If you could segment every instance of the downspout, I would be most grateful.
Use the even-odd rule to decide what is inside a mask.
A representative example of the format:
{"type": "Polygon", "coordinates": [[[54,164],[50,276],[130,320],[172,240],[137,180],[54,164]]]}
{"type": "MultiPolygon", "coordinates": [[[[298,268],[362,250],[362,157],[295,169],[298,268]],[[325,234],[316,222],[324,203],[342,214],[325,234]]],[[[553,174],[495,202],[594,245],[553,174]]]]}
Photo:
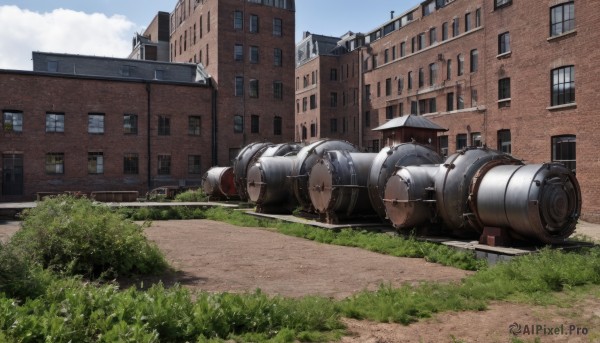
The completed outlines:
{"type": "Polygon", "coordinates": [[[364,83],[363,76],[364,78],[363,71],[363,48],[359,46],[358,61],[358,71],[359,83],[358,87],[359,87],[358,93],[359,99],[358,98],[359,104],[359,148],[362,152],[363,148],[363,124],[364,126],[363,117],[364,107],[363,97],[365,96],[363,88],[364,88],[363,83],[364,83]]]}
{"type": "Polygon", "coordinates": [[[147,102],[147,183],[148,191],[152,190],[153,186],[151,172],[151,158],[152,160],[151,153],[151,84],[148,82],[146,82],[147,102]]]}
{"type": "Polygon", "coordinates": [[[209,84],[212,89],[212,99],[211,97],[212,105],[211,104],[212,112],[212,138],[211,142],[212,158],[212,165],[217,167],[218,163],[217,137],[218,128],[217,115],[217,91],[213,85],[212,79],[209,79],[209,84]]]}

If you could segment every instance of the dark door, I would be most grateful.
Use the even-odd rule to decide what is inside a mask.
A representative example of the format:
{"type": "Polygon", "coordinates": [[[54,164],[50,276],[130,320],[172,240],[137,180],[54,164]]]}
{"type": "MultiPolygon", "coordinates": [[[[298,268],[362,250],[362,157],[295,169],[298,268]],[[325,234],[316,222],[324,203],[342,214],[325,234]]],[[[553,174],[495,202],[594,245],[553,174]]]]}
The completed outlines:
{"type": "Polygon", "coordinates": [[[2,195],[7,196],[14,196],[23,195],[23,155],[19,154],[3,154],[2,185],[2,195]]]}

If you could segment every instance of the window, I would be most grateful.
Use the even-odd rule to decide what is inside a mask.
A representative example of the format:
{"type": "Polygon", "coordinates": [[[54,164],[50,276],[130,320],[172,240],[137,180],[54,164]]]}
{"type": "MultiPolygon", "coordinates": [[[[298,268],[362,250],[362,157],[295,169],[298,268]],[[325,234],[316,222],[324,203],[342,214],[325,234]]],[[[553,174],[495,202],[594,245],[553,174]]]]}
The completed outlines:
{"type": "Polygon", "coordinates": [[[389,61],[389,49],[385,49],[384,54],[384,63],[388,63],[389,61]]]}
{"type": "Polygon", "coordinates": [[[378,65],[377,58],[379,56],[375,55],[372,58],[372,69],[376,69],[378,65]]]}
{"type": "Polygon", "coordinates": [[[432,86],[434,85],[437,80],[437,64],[435,63],[431,63],[429,66],[429,85],[432,86]]]}
{"type": "Polygon", "coordinates": [[[250,63],[258,63],[259,61],[259,50],[258,46],[250,46],[250,63]]]}
{"type": "Polygon", "coordinates": [[[138,132],[138,116],[134,114],[125,114],[123,117],[123,123],[124,133],[127,134],[137,134],[138,132]]]}
{"type": "Polygon", "coordinates": [[[459,93],[457,97],[457,110],[465,109],[464,108],[464,99],[463,95],[459,93]]]}
{"type": "Polygon", "coordinates": [[[199,155],[188,155],[188,174],[201,174],[201,156],[199,155]]]}
{"type": "Polygon", "coordinates": [[[273,123],[274,127],[274,135],[282,135],[282,117],[278,116],[275,116],[274,119],[273,123]]]}
{"type": "Polygon", "coordinates": [[[194,22],[193,35],[193,44],[195,45],[197,41],[197,27],[195,23],[194,22]]]}
{"type": "Polygon", "coordinates": [[[481,147],[483,146],[482,137],[480,132],[475,132],[471,133],[471,146],[477,147],[481,147]]]}
{"type": "Polygon", "coordinates": [[[444,135],[445,136],[439,136],[438,139],[438,144],[439,152],[443,158],[446,158],[448,155],[448,136],[444,135]]]}
{"type": "Polygon", "coordinates": [[[3,114],[3,130],[6,132],[22,132],[23,121],[23,117],[22,112],[18,111],[4,111],[3,114]]]}
{"type": "Polygon", "coordinates": [[[432,45],[437,42],[437,35],[436,28],[431,28],[429,32],[429,37],[430,45],[432,45]]]}
{"type": "Polygon", "coordinates": [[[131,76],[131,72],[133,68],[133,67],[128,65],[125,65],[121,66],[121,75],[125,77],[127,77],[131,76]]]}
{"type": "Polygon", "coordinates": [[[279,99],[279,100],[283,99],[283,83],[280,81],[274,81],[273,84],[273,95],[275,99],[279,99]]]}
{"type": "Polygon", "coordinates": [[[166,136],[170,135],[170,118],[165,116],[159,116],[158,119],[158,135],[161,136],[166,136]]]}
{"type": "Polygon", "coordinates": [[[134,153],[125,153],[124,156],[123,173],[129,175],[137,175],[139,172],[139,158],[138,154],[134,153]]]}
{"type": "Polygon", "coordinates": [[[464,74],[464,56],[461,54],[460,53],[457,57],[457,61],[458,67],[457,75],[460,76],[464,74]]]}
{"type": "Polygon", "coordinates": [[[274,66],[282,67],[282,49],[276,48],[274,48],[274,66]]]}
{"type": "Polygon", "coordinates": [[[171,171],[171,156],[169,155],[158,155],[158,175],[170,175],[171,171]]]}
{"type": "Polygon", "coordinates": [[[552,162],[558,162],[564,164],[569,170],[576,171],[576,135],[563,135],[561,136],[556,136],[552,137],[552,162]]]}
{"type": "Polygon", "coordinates": [[[50,72],[57,72],[58,70],[58,62],[56,61],[48,61],[47,64],[47,71],[50,72]]]}
{"type": "Polygon", "coordinates": [[[445,21],[442,25],[442,41],[446,41],[448,38],[448,23],[446,22],[445,21]]]}
{"type": "Polygon", "coordinates": [[[88,173],[91,174],[103,174],[103,168],[104,164],[103,157],[103,152],[89,152],[88,155],[88,173]]]}
{"type": "Polygon", "coordinates": [[[497,133],[497,149],[502,152],[507,154],[511,154],[511,134],[510,130],[499,130],[497,133]]]}
{"type": "Polygon", "coordinates": [[[467,32],[472,29],[471,28],[472,22],[471,23],[472,17],[471,13],[466,13],[465,16],[465,32],[467,32]]]}
{"type": "Polygon", "coordinates": [[[478,101],[478,92],[476,88],[471,88],[471,107],[477,107],[478,101]]]}
{"type": "Polygon", "coordinates": [[[98,113],[92,113],[88,114],[88,133],[97,134],[103,134],[104,132],[104,114],[98,113]]]}
{"type": "Polygon", "coordinates": [[[371,98],[371,85],[367,84],[366,86],[365,84],[365,93],[364,91],[365,97],[365,101],[369,102],[371,98]]]}
{"type": "Polygon", "coordinates": [[[421,50],[425,48],[426,46],[425,33],[422,33],[418,35],[418,50],[421,50]]]}
{"type": "Polygon", "coordinates": [[[454,94],[452,91],[451,93],[447,93],[447,105],[446,110],[449,112],[454,110],[454,94]]]}
{"type": "Polygon", "coordinates": [[[552,70],[552,98],[551,102],[552,106],[562,105],[566,104],[575,103],[575,71],[574,66],[567,66],[552,70]]]}
{"type": "Polygon", "coordinates": [[[467,135],[465,134],[457,134],[456,139],[456,149],[459,150],[460,150],[466,147],[467,145],[467,135]]]}
{"type": "Polygon", "coordinates": [[[255,79],[251,79],[249,83],[249,97],[252,98],[258,98],[259,96],[259,81],[255,79]]]}
{"type": "Polygon", "coordinates": [[[243,61],[243,45],[241,44],[235,44],[234,47],[234,60],[237,61],[243,61]]]}
{"type": "Polygon", "coordinates": [[[46,115],[46,132],[64,132],[64,113],[55,113],[47,112],[46,115]]]}
{"type": "Polygon", "coordinates": [[[510,78],[504,78],[499,80],[498,85],[498,100],[503,100],[510,99],[511,96],[510,91],[510,78]]]}
{"type": "Polygon", "coordinates": [[[330,132],[332,133],[336,133],[337,131],[337,118],[331,118],[330,121],[330,132]]]}
{"type": "Polygon", "coordinates": [[[470,71],[471,73],[479,71],[478,70],[478,50],[476,49],[470,51],[470,71]]]}
{"type": "Polygon", "coordinates": [[[199,116],[189,116],[188,119],[188,134],[197,136],[201,135],[201,117],[199,116]]]}
{"type": "Polygon", "coordinates": [[[307,106],[308,102],[306,97],[303,98],[302,106],[303,112],[306,112],[307,110],[307,106]]]}
{"type": "Polygon", "coordinates": [[[386,109],[386,120],[390,120],[394,118],[394,106],[387,106],[386,109]]]}
{"type": "Polygon", "coordinates": [[[331,69],[330,70],[330,80],[333,81],[337,81],[337,69],[333,68],[331,69]]]}
{"type": "Polygon", "coordinates": [[[47,174],[64,174],[64,153],[47,153],[46,156],[45,169],[47,174]]]}
{"type": "Polygon", "coordinates": [[[243,133],[244,129],[244,119],[241,115],[237,115],[233,117],[234,121],[234,133],[243,133]]]}
{"type": "Polygon", "coordinates": [[[498,9],[504,7],[510,6],[512,4],[512,0],[494,0],[494,9],[498,9]]]}
{"type": "Polygon", "coordinates": [[[370,127],[371,121],[370,115],[370,111],[366,111],[365,114],[365,127],[370,127]]]}
{"type": "MultiPolygon", "coordinates": [[[[391,55],[392,60],[395,60],[397,56],[396,55],[396,46],[393,46],[392,49],[392,57],[391,55]]],[[[354,70],[353,71],[354,73],[354,70]]]]}
{"type": "Polygon", "coordinates": [[[418,102],[416,101],[411,101],[411,112],[409,113],[414,114],[418,114],[418,102]]]}
{"type": "MultiPolygon", "coordinates": [[[[234,11],[234,29],[239,30],[241,30],[243,27],[243,12],[238,10],[234,11]]],[[[202,27],[202,23],[200,21],[200,27],[202,27]]]]}
{"type": "Polygon", "coordinates": [[[337,92],[331,92],[330,95],[330,107],[337,107],[337,103],[338,101],[337,96],[337,92]]]}
{"type": "Polygon", "coordinates": [[[400,57],[404,57],[406,54],[406,42],[401,42],[400,45],[400,57]]]}
{"type": "Polygon", "coordinates": [[[398,95],[402,94],[402,93],[404,86],[404,81],[403,77],[399,76],[397,82],[397,93],[398,95]]]}
{"type": "Polygon", "coordinates": [[[392,92],[392,80],[391,78],[387,78],[386,81],[386,96],[390,96],[392,92]]]}
{"type": "Polygon", "coordinates": [[[314,94],[310,96],[310,109],[316,109],[317,107],[316,95],[314,94]]]}
{"type": "Polygon", "coordinates": [[[408,84],[407,87],[410,91],[412,89],[413,79],[412,75],[412,71],[409,71],[408,74],[408,82],[407,80],[408,84]]]}
{"type": "Polygon", "coordinates": [[[207,16],[207,32],[210,32],[211,25],[210,14],[211,14],[210,11],[208,11],[207,16]]]}
{"type": "Polygon", "coordinates": [[[235,96],[243,96],[244,92],[243,93],[244,86],[243,77],[239,76],[237,77],[235,77],[235,96]]]}
{"type": "Polygon", "coordinates": [[[154,79],[157,80],[164,80],[164,70],[155,70],[155,75],[154,79]]]}
{"type": "MultiPolygon", "coordinates": [[[[199,22],[199,35],[201,39],[203,36],[203,17],[204,16],[200,15],[199,22]]],[[[242,22],[243,22],[243,12],[239,11],[239,17],[242,22]]],[[[234,21],[234,27],[235,25],[235,19],[234,21]]]]}
{"type": "Polygon", "coordinates": [[[404,114],[404,103],[400,102],[402,103],[399,103],[399,116],[403,116],[404,114]]]}
{"type": "Polygon", "coordinates": [[[257,15],[252,15],[250,16],[249,31],[252,33],[258,33],[259,31],[259,19],[257,15]]]}
{"type": "Polygon", "coordinates": [[[446,63],[446,72],[447,70],[446,80],[451,80],[452,70],[452,60],[450,59],[448,59],[446,63]]]}
{"type": "Polygon", "coordinates": [[[418,75],[418,87],[420,88],[424,86],[424,75],[423,68],[419,68],[418,75]]]}
{"type": "Polygon", "coordinates": [[[377,97],[380,97],[381,95],[381,83],[379,82],[377,82],[377,97]]]}
{"type": "Polygon", "coordinates": [[[501,33],[498,37],[498,53],[499,55],[507,53],[511,51],[510,44],[510,36],[509,32],[501,33]]]}
{"type": "Polygon", "coordinates": [[[482,9],[478,8],[475,13],[475,27],[480,27],[481,25],[481,10],[482,9]]]}
{"type": "Polygon", "coordinates": [[[259,133],[259,116],[257,115],[251,115],[251,133],[259,133]]]}
{"type": "Polygon", "coordinates": [[[452,27],[452,37],[455,37],[459,35],[460,34],[459,29],[459,20],[460,19],[456,18],[453,20],[452,27]]]}
{"type": "Polygon", "coordinates": [[[432,113],[437,112],[437,104],[435,96],[434,98],[430,98],[428,101],[428,112],[426,113],[432,113]]]}
{"type": "Polygon", "coordinates": [[[282,36],[282,19],[278,18],[274,18],[273,21],[273,35],[276,36],[282,36]]]}
{"type": "Polygon", "coordinates": [[[315,123],[312,123],[310,127],[310,131],[311,137],[316,137],[317,133],[317,127],[315,123]]]}
{"type": "Polygon", "coordinates": [[[379,139],[374,139],[376,140],[372,140],[372,151],[374,152],[378,152],[380,151],[379,144],[379,139]]]}
{"type": "Polygon", "coordinates": [[[416,37],[412,37],[411,40],[411,53],[414,53],[416,50],[416,37]]]}
{"type": "Polygon", "coordinates": [[[551,8],[550,36],[557,36],[575,29],[575,23],[574,2],[569,2],[551,8]]]}

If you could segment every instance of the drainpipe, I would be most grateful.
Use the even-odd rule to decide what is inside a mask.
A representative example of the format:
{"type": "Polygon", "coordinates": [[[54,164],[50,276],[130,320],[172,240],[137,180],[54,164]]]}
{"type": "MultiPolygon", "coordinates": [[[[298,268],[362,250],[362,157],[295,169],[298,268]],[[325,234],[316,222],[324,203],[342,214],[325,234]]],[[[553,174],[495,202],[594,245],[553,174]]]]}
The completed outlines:
{"type": "Polygon", "coordinates": [[[358,87],[359,115],[358,114],[359,122],[359,148],[362,152],[363,148],[363,116],[364,108],[363,97],[365,96],[364,92],[364,88],[363,62],[362,64],[363,58],[363,48],[359,46],[358,61],[358,71],[359,83],[358,87]]]}
{"type": "Polygon", "coordinates": [[[153,185],[151,173],[151,161],[152,157],[151,152],[151,84],[148,82],[146,82],[147,102],[147,161],[147,183],[148,191],[153,190],[153,185]]]}
{"type": "Polygon", "coordinates": [[[218,163],[217,137],[218,128],[217,115],[217,91],[213,85],[212,79],[209,79],[209,84],[212,90],[212,95],[211,99],[212,103],[211,107],[212,109],[212,138],[211,142],[212,158],[212,165],[217,167],[218,163]]]}

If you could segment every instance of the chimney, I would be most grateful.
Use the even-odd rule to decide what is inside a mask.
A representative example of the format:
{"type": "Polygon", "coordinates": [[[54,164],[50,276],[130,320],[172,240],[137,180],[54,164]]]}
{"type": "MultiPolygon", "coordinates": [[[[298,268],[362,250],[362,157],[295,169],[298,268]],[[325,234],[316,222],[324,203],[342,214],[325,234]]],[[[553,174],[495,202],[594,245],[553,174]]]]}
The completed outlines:
{"type": "Polygon", "coordinates": [[[391,11],[390,14],[390,19],[393,19],[394,17],[394,15],[395,11],[391,11]]]}

